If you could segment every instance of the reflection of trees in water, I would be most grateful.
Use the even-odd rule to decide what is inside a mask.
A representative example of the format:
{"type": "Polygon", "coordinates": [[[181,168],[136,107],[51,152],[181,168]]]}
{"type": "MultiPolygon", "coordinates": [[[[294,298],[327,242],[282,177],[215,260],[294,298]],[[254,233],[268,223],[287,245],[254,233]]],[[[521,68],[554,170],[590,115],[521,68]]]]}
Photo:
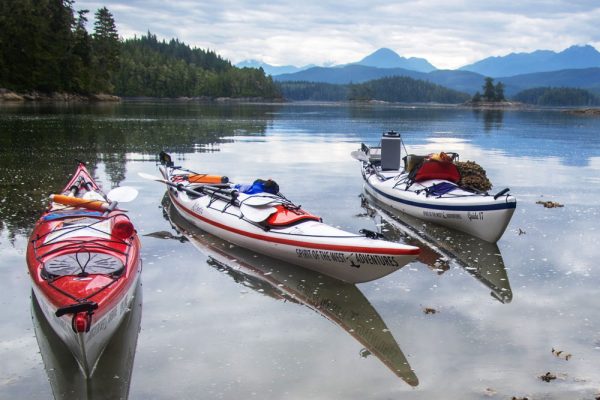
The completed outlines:
{"type": "Polygon", "coordinates": [[[86,162],[91,173],[95,173],[99,164],[104,163],[111,187],[118,186],[126,177],[127,153],[156,154],[164,149],[182,153],[202,152],[202,147],[232,141],[223,137],[240,135],[264,135],[275,106],[226,106],[169,103],[147,104],[124,104],[120,105],[78,106],[32,105],[0,108],[0,229],[8,231],[11,238],[18,234],[26,235],[47,204],[48,195],[61,190],[75,169],[77,159],[86,162]]]}
{"type": "Polygon", "coordinates": [[[110,153],[103,155],[102,160],[105,164],[106,172],[113,188],[117,186],[125,179],[126,175],[126,153],[110,153]]]}
{"type": "Polygon", "coordinates": [[[487,133],[493,129],[498,130],[502,128],[503,124],[504,110],[488,109],[483,109],[483,110],[475,108],[473,111],[476,119],[479,120],[482,116],[483,120],[484,129],[487,133]]]}

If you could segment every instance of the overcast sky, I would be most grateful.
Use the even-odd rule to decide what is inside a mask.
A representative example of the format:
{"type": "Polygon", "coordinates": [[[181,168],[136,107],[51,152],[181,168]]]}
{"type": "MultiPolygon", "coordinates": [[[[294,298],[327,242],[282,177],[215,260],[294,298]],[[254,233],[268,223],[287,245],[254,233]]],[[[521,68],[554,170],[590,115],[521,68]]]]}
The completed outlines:
{"type": "Polygon", "coordinates": [[[576,44],[590,44],[600,49],[600,0],[572,1],[568,0],[506,1],[426,0],[347,0],[339,1],[317,0],[273,0],[266,2],[253,0],[75,0],[74,9],[89,9],[90,29],[94,11],[105,5],[114,15],[119,33],[124,38],[142,35],[149,31],[163,39],[177,38],[189,45],[214,51],[235,63],[248,59],[255,59],[274,65],[339,64],[357,61],[381,47],[390,48],[403,57],[424,57],[436,67],[453,69],[490,56],[499,56],[514,52],[528,52],[540,49],[559,51],[576,44]]]}

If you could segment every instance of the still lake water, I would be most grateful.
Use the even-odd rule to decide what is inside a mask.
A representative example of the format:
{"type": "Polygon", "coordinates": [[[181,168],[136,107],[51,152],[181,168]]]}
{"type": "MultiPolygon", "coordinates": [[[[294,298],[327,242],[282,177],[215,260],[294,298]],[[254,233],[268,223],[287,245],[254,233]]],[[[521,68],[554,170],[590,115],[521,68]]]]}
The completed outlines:
{"type": "Polygon", "coordinates": [[[55,107],[36,105],[0,107],[0,337],[0,399],[97,398],[166,399],[509,399],[514,396],[535,399],[594,399],[600,395],[600,228],[600,119],[568,115],[559,111],[473,111],[468,109],[377,106],[352,107],[337,105],[204,105],[181,103],[126,103],[113,105],[55,107]],[[47,195],[60,190],[75,167],[75,158],[85,161],[104,187],[134,186],[141,194],[126,206],[142,238],[144,266],[138,305],[105,354],[93,382],[82,382],[72,361],[37,317],[24,258],[28,235],[46,203],[47,195]],[[420,259],[381,280],[352,286],[226,244],[180,224],[164,200],[164,186],[138,177],[138,171],[157,175],[155,156],[162,148],[172,152],[177,163],[207,173],[223,174],[241,183],[260,178],[275,178],[285,195],[331,224],[355,232],[362,228],[380,231],[390,239],[416,243],[424,249],[420,259]],[[348,155],[363,143],[376,144],[383,130],[401,131],[410,152],[456,151],[463,161],[476,160],[486,169],[496,192],[508,186],[519,201],[512,221],[498,245],[490,245],[453,232],[413,221],[410,229],[381,210],[362,205],[359,163],[348,155]],[[540,200],[558,201],[565,207],[549,209],[535,203],[540,200]],[[549,371],[558,378],[547,383],[538,378],[549,371]]]}

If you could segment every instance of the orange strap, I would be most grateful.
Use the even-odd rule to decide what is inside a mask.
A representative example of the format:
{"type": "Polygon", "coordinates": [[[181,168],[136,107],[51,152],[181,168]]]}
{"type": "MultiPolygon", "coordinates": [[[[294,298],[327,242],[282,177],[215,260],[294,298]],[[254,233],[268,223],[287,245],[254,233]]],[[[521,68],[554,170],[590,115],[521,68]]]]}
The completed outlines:
{"type": "Polygon", "coordinates": [[[106,202],[94,200],[88,200],[80,198],[67,196],[58,194],[54,194],[49,196],[53,202],[69,206],[86,208],[91,210],[106,211],[110,205],[106,202]]]}
{"type": "Polygon", "coordinates": [[[190,183],[199,183],[220,184],[229,182],[228,177],[222,176],[204,174],[191,174],[187,176],[190,183]]]}

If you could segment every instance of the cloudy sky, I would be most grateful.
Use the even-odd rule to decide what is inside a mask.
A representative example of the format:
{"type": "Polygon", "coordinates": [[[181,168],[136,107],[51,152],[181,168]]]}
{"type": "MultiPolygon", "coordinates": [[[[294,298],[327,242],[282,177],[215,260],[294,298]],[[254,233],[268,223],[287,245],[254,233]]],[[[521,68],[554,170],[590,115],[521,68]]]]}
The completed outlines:
{"type": "Polygon", "coordinates": [[[104,5],[114,14],[120,36],[127,38],[144,34],[149,31],[163,39],[177,38],[192,46],[212,50],[235,63],[248,59],[255,59],[274,65],[339,64],[357,61],[381,47],[391,48],[403,57],[424,57],[436,67],[453,69],[486,57],[505,55],[512,52],[528,52],[540,49],[559,51],[576,44],[590,44],[600,50],[600,2],[596,0],[542,0],[513,2],[509,1],[425,0],[348,0],[340,1],[318,0],[272,0],[264,3],[259,0],[75,0],[74,9],[89,9],[91,14],[104,5]]]}

